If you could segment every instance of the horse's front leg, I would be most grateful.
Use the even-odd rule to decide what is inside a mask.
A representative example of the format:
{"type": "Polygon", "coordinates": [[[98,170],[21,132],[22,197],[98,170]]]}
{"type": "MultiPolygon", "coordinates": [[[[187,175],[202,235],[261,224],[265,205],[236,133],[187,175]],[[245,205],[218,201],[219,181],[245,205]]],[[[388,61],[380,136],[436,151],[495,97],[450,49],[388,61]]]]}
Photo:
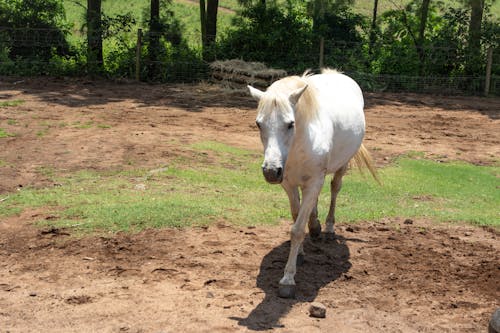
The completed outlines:
{"type": "MultiPolygon", "coordinates": [[[[300,196],[299,191],[297,186],[292,186],[287,181],[282,182],[282,186],[287,194],[289,199],[291,212],[294,224],[296,221],[299,213],[300,205],[300,196]]],[[[299,266],[303,263],[304,259],[304,252],[302,244],[299,248],[299,255],[297,258],[297,262],[299,266]]]]}
{"type": "Polygon", "coordinates": [[[314,208],[315,208],[318,196],[321,190],[324,179],[324,177],[322,177],[304,187],[302,191],[303,196],[298,215],[291,229],[291,241],[289,257],[285,268],[284,275],[279,284],[279,297],[292,298],[295,294],[295,284],[294,277],[296,273],[297,256],[298,256],[301,246],[305,236],[305,227],[314,208]]]}

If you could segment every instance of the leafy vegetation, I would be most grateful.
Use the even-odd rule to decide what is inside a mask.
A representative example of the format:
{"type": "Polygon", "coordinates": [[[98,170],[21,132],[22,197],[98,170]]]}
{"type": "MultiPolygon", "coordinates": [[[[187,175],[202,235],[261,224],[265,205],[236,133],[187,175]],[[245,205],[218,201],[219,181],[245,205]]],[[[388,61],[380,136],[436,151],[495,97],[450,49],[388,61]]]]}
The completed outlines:
{"type": "MultiPolygon", "coordinates": [[[[270,1],[231,0],[221,1],[217,19],[217,38],[203,44],[198,2],[162,0],[158,25],[152,32],[150,24],[150,2],[145,0],[132,2],[102,1],[101,34],[103,39],[102,62],[94,69],[87,44],[86,0],[0,0],[0,26],[5,26],[0,34],[0,74],[51,75],[79,75],[95,73],[115,77],[135,77],[137,30],[141,28],[144,34],[140,51],[141,79],[157,81],[194,81],[206,78],[208,74],[207,60],[237,58],[249,61],[260,61],[296,74],[307,68],[318,68],[320,40],[324,40],[324,65],[342,69],[363,82],[366,89],[412,90],[433,89],[441,92],[440,85],[447,85],[453,89],[475,93],[483,90],[487,48],[492,48],[494,56],[499,54],[500,1],[430,1],[410,0],[379,3],[379,15],[372,21],[373,1],[327,0],[295,1],[270,1]],[[480,3],[480,15],[472,12],[479,7],[475,3],[480,3]],[[30,30],[26,30],[26,22],[30,22],[30,30]],[[429,7],[424,10],[423,3],[428,3],[429,7]]],[[[496,56],[492,70],[492,87],[496,89],[500,66],[496,56]]]]}
{"type": "MultiPolygon", "coordinates": [[[[99,172],[83,171],[57,181],[61,186],[42,189],[24,189],[13,194],[0,204],[0,215],[12,215],[29,208],[43,207],[52,218],[40,223],[75,228],[85,232],[104,231],[134,231],[154,227],[182,227],[192,225],[203,225],[223,220],[231,223],[247,225],[278,223],[281,219],[290,219],[288,200],[281,187],[267,184],[259,172],[260,154],[214,142],[201,142],[189,147],[199,154],[195,161],[179,159],[172,163],[154,170],[144,170],[113,172],[99,172]]],[[[495,181],[500,171],[499,167],[480,167],[458,162],[446,164],[405,157],[400,159],[393,165],[380,170],[384,185],[380,186],[373,181],[354,171],[345,178],[344,186],[338,200],[337,221],[350,222],[380,219],[386,217],[400,217],[409,218],[422,217],[442,221],[463,221],[483,225],[500,225],[496,209],[500,203],[500,196],[495,186],[495,181]]],[[[329,204],[329,189],[326,184],[319,205],[321,219],[325,218],[329,204]]],[[[54,176],[54,170],[42,168],[45,176],[54,176]]]]}

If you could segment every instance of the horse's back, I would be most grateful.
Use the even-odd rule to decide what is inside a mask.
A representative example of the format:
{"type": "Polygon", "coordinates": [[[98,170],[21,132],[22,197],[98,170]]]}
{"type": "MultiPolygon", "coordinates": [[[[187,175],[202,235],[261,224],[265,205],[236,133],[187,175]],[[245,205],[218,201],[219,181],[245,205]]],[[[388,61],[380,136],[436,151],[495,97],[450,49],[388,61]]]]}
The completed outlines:
{"type": "Polygon", "coordinates": [[[339,105],[346,106],[355,110],[363,112],[364,102],[362,92],[358,84],[350,77],[334,70],[328,70],[321,74],[310,76],[309,80],[315,87],[319,94],[318,98],[324,100],[320,103],[325,103],[325,99],[328,105],[339,105]]]}
{"type": "Polygon", "coordinates": [[[310,82],[314,85],[317,92],[318,103],[320,106],[319,115],[321,123],[331,122],[332,131],[327,131],[330,138],[324,138],[330,141],[330,148],[327,166],[328,172],[334,172],[347,163],[358,150],[364,137],[365,131],[364,102],[362,92],[358,84],[351,78],[335,71],[326,71],[325,73],[316,75],[309,77],[310,82]]]}

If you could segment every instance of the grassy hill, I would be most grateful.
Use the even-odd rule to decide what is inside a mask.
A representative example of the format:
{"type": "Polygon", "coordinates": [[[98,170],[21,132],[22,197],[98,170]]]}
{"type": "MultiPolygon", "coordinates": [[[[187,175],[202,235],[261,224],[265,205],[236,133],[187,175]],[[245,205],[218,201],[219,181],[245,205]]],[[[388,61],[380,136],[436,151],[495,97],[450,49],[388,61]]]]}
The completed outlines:
{"type": "MultiPolygon", "coordinates": [[[[189,40],[193,42],[198,39],[200,34],[199,19],[199,2],[196,0],[174,0],[172,4],[172,8],[177,18],[182,22],[185,33],[189,40]]],[[[142,25],[148,15],[150,0],[127,1],[113,0],[104,0],[102,5],[104,13],[110,16],[121,14],[131,13],[136,18],[138,27],[142,25]]],[[[73,23],[73,31],[78,34],[84,23],[86,0],[64,0],[64,4],[66,11],[67,21],[73,23]]],[[[236,0],[219,0],[220,8],[218,18],[218,27],[219,31],[224,31],[230,24],[232,18],[241,7],[236,0]]],[[[410,0],[379,0],[379,14],[388,10],[402,8],[410,0]]],[[[355,11],[368,17],[371,17],[373,9],[373,0],[356,0],[354,7],[355,11]]],[[[496,18],[500,17],[500,0],[496,0],[492,6],[491,11],[496,18]]],[[[445,4],[458,6],[459,2],[456,0],[444,0],[445,4]]]]}
{"type": "MultiPolygon", "coordinates": [[[[199,3],[195,0],[178,0],[173,2],[171,7],[175,14],[175,17],[179,19],[183,27],[184,35],[191,44],[195,44],[199,43],[200,35],[199,10],[199,3]]],[[[150,0],[144,0],[130,1],[108,0],[102,2],[102,9],[103,13],[110,16],[121,15],[131,13],[137,22],[135,30],[141,27],[145,27],[145,22],[149,15],[150,0]]],[[[82,36],[81,29],[85,22],[86,0],[64,0],[67,21],[73,24],[73,42],[82,36]]],[[[218,16],[218,30],[223,31],[231,24],[231,20],[238,6],[237,0],[220,0],[220,8],[218,16]]]]}

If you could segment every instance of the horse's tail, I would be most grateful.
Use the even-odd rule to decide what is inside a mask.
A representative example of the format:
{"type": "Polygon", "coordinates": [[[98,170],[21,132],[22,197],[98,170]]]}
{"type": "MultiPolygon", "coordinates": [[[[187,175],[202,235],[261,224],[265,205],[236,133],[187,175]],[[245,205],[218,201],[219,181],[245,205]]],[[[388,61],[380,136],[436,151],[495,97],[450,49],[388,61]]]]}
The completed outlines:
{"type": "Polygon", "coordinates": [[[375,180],[380,184],[382,184],[380,178],[379,178],[372,159],[370,154],[363,144],[362,144],[357,152],[353,157],[351,161],[351,163],[357,167],[361,172],[363,168],[367,168],[375,180]]]}

